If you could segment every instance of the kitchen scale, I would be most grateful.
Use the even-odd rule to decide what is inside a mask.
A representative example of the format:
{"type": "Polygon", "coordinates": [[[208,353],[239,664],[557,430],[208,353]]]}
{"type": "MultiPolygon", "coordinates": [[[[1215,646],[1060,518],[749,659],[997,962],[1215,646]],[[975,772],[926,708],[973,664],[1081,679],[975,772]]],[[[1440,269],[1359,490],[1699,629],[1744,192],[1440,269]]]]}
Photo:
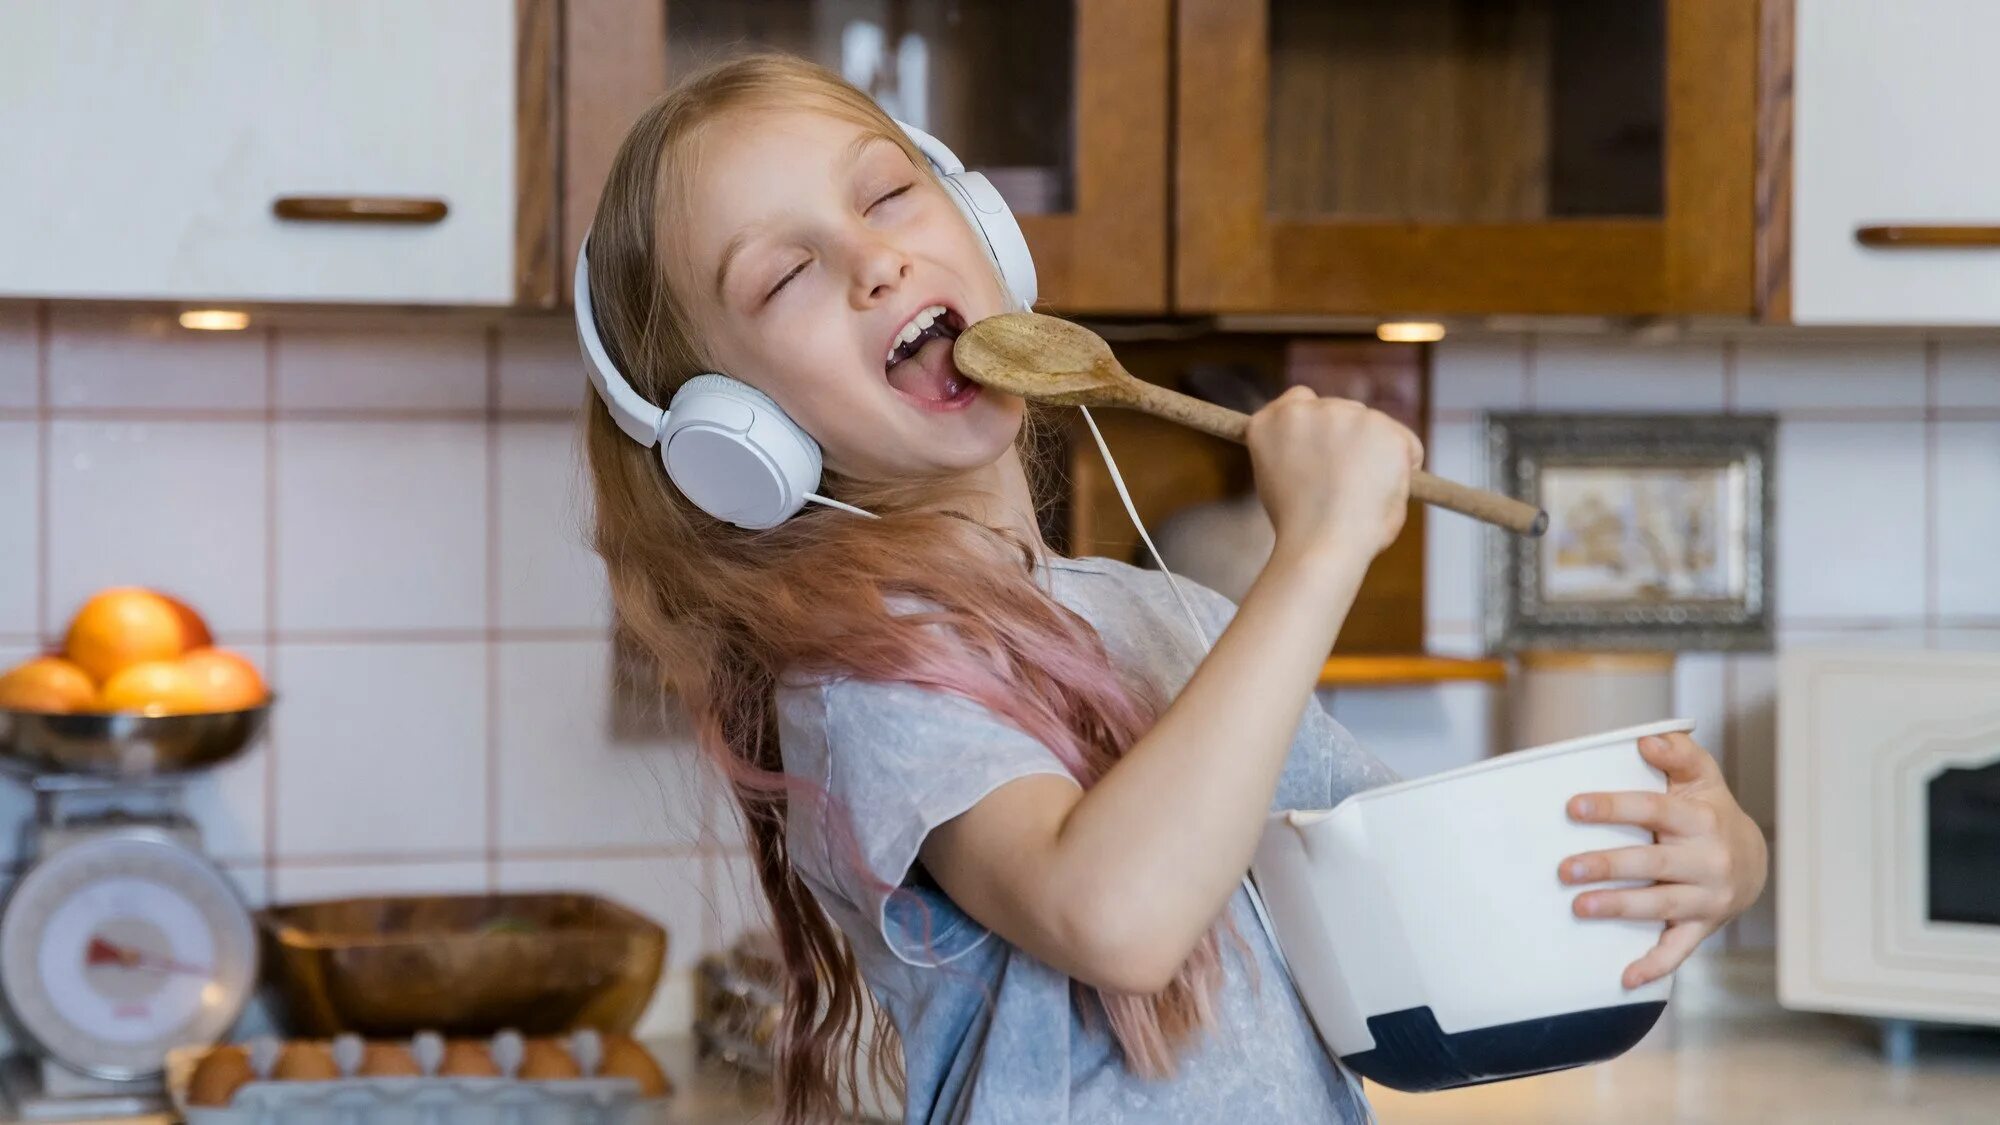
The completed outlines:
{"type": "Polygon", "coordinates": [[[231,881],[201,852],[199,832],[181,809],[181,787],[188,774],[235,757],[261,732],[269,704],[245,711],[178,716],[50,715],[0,710],[0,766],[22,778],[35,797],[35,818],[22,831],[27,866],[0,904],[0,994],[22,1053],[0,1063],[0,1095],[16,1120],[54,1121],[150,1114],[167,1110],[162,1074],[168,1050],[217,1042],[235,1025],[255,987],[259,964],[255,922],[231,881]]]}

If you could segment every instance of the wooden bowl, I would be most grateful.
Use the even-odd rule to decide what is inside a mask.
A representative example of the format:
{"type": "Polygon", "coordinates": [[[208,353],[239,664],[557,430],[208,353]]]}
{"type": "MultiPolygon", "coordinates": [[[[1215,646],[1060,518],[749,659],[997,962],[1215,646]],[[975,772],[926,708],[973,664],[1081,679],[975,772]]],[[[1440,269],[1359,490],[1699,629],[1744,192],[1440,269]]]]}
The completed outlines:
{"type": "Polygon", "coordinates": [[[378,1038],[398,1038],[429,1029],[450,1036],[488,1036],[508,1028],[532,1036],[585,1028],[629,1034],[659,985],[669,938],[660,926],[615,902],[582,893],[488,895],[375,897],[290,904],[266,909],[258,918],[267,943],[266,971],[283,998],[287,1028],[296,1035],[327,1036],[347,1032],[378,1038]]]}

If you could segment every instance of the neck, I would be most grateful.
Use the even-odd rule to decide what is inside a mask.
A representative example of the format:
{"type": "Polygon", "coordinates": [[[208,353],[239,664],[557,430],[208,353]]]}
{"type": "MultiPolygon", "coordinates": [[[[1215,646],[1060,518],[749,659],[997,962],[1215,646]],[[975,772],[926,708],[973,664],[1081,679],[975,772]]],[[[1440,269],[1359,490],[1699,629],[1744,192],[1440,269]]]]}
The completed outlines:
{"type": "Polygon", "coordinates": [[[1047,557],[1048,552],[1042,539],[1025,468],[1017,448],[1009,447],[1003,455],[988,465],[967,474],[963,479],[970,508],[968,514],[992,527],[1011,532],[1033,547],[1038,559],[1047,557]]]}

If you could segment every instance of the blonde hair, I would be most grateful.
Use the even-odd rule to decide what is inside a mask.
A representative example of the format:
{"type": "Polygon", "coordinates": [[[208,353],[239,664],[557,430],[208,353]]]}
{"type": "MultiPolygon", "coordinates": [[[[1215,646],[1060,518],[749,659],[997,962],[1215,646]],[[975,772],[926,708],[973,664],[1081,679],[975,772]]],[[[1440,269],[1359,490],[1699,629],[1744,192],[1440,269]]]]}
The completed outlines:
{"type": "MultiPolygon", "coordinates": [[[[797,802],[825,820],[830,837],[847,840],[844,814],[816,788],[784,775],[775,726],[774,695],[781,674],[903,682],[969,697],[1045,744],[1083,785],[1093,784],[1151,724],[1161,704],[1156,688],[1120,674],[1089,623],[1039,590],[1031,576],[1036,547],[960,513],[941,482],[862,482],[829,474],[822,491],[881,514],[877,522],[810,508],[774,529],[754,533],[720,522],[695,508],[668,482],[655,452],[627,439],[600,406],[588,409],[585,441],[594,489],[595,547],[605,560],[621,630],[651,655],[663,687],[686,713],[699,748],[725,774],[740,811],[784,959],[788,998],[778,1074],[783,1118],[788,1123],[837,1117],[841,1087],[860,1088],[863,987],[851,945],[819,909],[790,859],[785,828],[797,802]],[[933,609],[913,614],[890,611],[907,598],[933,609]]],[[[919,170],[929,165],[896,125],[870,98],[826,69],[786,55],[741,57],[694,75],[653,103],[632,126],[615,159],[591,229],[590,282],[605,348],[637,391],[664,404],[683,381],[708,368],[689,306],[672,288],[667,267],[692,185],[691,155],[707,127],[732,111],[777,107],[814,109],[878,133],[900,145],[919,170]]],[[[1213,1019],[1222,968],[1217,930],[1202,940],[1169,988],[1151,998],[1109,994],[1078,986],[1075,999],[1086,1018],[1104,1017],[1135,1073],[1171,1074],[1178,1048],[1213,1019]]],[[[874,1073],[898,1079],[899,1063],[887,1026],[867,1053],[874,1073]]],[[[1031,467],[1041,462],[1032,411],[1019,442],[1031,467]]]]}

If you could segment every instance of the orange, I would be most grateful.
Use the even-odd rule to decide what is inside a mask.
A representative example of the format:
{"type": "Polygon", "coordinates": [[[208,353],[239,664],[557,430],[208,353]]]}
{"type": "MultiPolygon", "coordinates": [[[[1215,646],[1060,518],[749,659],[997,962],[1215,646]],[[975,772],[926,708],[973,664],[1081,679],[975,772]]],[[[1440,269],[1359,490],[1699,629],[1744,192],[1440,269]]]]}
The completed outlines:
{"type": "Polygon", "coordinates": [[[263,702],[267,694],[265,685],[257,669],[246,659],[233,651],[209,647],[196,649],[180,659],[180,664],[192,674],[201,693],[204,711],[233,711],[253,707],[263,702]]]}
{"type": "Polygon", "coordinates": [[[96,708],[102,711],[143,713],[149,715],[164,715],[205,711],[203,690],[194,673],[176,659],[134,664],[113,675],[105,684],[97,699],[96,708]]]}
{"type": "Polygon", "coordinates": [[[41,656],[21,663],[0,676],[0,706],[19,710],[64,713],[87,709],[96,697],[96,686],[82,668],[61,656],[41,656]]]}
{"type": "Polygon", "coordinates": [[[187,650],[187,626],[171,601],[149,590],[125,587],[103,590],[89,599],[72,620],[66,640],[66,654],[99,682],[107,681],[124,668],[151,661],[171,660],[187,650]]]}
{"type": "Polygon", "coordinates": [[[213,637],[206,622],[198,612],[185,602],[163,592],[155,590],[150,591],[170,605],[182,622],[184,634],[184,645],[187,650],[193,650],[213,645],[213,637]]]}

